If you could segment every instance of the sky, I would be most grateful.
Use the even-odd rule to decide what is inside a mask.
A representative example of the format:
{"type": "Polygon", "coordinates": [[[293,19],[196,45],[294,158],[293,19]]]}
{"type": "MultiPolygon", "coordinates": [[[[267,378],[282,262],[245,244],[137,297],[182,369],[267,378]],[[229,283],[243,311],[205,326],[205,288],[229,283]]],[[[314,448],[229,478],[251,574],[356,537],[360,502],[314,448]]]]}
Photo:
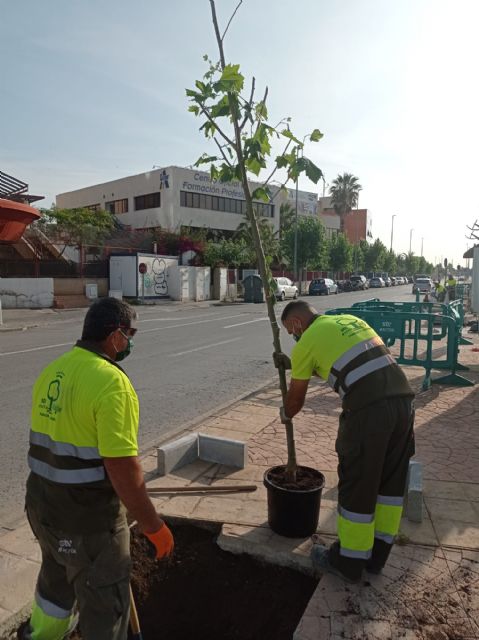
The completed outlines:
{"type": "MultiPolygon", "coordinates": [[[[298,138],[318,127],[325,134],[321,142],[308,146],[304,152],[322,169],[327,185],[341,172],[354,173],[362,185],[359,207],[370,209],[373,219],[373,235],[390,247],[392,215],[394,219],[393,249],[398,253],[412,251],[434,263],[447,257],[452,264],[464,263],[462,256],[468,245],[467,230],[479,216],[475,194],[479,143],[479,85],[477,81],[479,1],[468,0],[243,0],[225,39],[226,61],[240,65],[248,83],[254,74],[259,95],[267,85],[269,114],[272,122],[289,115],[298,138]]],[[[205,151],[212,150],[198,129],[201,123],[189,112],[185,91],[206,71],[203,54],[218,59],[208,0],[179,0],[169,3],[152,0],[0,0],[0,169],[29,183],[31,193],[47,196],[42,205],[50,206],[59,193],[168,165],[189,166],[205,151]]],[[[225,26],[238,0],[215,0],[221,25],[225,26]]],[[[314,185],[304,177],[298,187],[322,194],[323,184],[314,185]]]]}

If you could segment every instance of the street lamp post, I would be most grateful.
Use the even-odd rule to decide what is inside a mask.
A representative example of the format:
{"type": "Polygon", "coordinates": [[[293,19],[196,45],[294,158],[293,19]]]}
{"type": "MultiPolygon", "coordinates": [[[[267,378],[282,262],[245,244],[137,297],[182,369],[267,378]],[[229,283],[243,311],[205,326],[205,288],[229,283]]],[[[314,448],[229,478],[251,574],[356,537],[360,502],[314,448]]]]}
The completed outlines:
{"type": "Polygon", "coordinates": [[[412,235],[414,230],[412,227],[410,230],[410,240],[409,249],[409,253],[411,253],[412,243],[412,235]]]}
{"type": "Polygon", "coordinates": [[[294,243],[294,276],[295,282],[298,281],[297,264],[297,256],[298,234],[298,176],[296,179],[295,202],[295,220],[294,243]]]}
{"type": "Polygon", "coordinates": [[[392,216],[391,225],[391,236],[390,251],[392,254],[393,246],[393,236],[394,222],[394,218],[395,218],[397,214],[393,214],[392,216]]]}

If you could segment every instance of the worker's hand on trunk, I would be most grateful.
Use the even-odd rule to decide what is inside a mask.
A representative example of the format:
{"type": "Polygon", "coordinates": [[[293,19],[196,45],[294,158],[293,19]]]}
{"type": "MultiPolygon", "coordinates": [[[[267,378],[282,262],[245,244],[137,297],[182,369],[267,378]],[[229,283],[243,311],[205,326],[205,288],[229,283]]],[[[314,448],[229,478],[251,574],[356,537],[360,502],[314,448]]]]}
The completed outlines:
{"type": "Polygon", "coordinates": [[[286,370],[290,370],[291,368],[291,361],[289,357],[285,354],[282,352],[274,352],[273,355],[273,360],[276,368],[279,368],[281,366],[286,370]]]}
{"type": "Polygon", "coordinates": [[[167,525],[164,522],[158,531],[151,533],[144,532],[144,534],[150,542],[154,545],[157,559],[162,559],[171,555],[174,548],[174,539],[172,534],[167,525]]]}

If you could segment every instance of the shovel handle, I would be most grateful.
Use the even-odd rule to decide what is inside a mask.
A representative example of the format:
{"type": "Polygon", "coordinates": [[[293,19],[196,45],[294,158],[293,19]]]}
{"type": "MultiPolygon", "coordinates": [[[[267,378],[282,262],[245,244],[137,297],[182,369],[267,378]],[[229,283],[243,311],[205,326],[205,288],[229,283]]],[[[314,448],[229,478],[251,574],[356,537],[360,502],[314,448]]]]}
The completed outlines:
{"type": "Polygon", "coordinates": [[[132,633],[133,640],[143,640],[143,638],[140,627],[138,615],[134,598],[130,582],[129,590],[130,588],[130,625],[132,633]]]}
{"type": "Polygon", "coordinates": [[[224,492],[253,492],[257,490],[257,485],[209,485],[207,486],[201,485],[199,486],[173,487],[157,487],[147,488],[147,493],[150,494],[173,493],[188,493],[211,492],[215,492],[219,493],[224,492]]]}

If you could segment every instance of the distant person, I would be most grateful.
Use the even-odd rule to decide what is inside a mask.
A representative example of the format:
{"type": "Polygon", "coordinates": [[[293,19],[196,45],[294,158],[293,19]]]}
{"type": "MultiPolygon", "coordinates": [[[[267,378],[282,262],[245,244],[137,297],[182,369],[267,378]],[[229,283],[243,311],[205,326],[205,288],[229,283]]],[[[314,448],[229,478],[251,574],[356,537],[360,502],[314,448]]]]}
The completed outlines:
{"type": "Polygon", "coordinates": [[[55,640],[66,637],[75,624],[75,611],[78,610],[82,636],[86,640],[126,640],[128,631],[130,562],[129,533],[125,508],[138,523],[139,528],[155,547],[157,559],[166,556],[173,551],[173,536],[158,514],[147,494],[138,454],[137,436],[139,419],[139,408],[137,395],[129,379],[118,363],[128,356],[133,345],[136,313],[128,304],[113,298],[103,298],[93,303],[86,314],[81,338],[72,349],[55,360],[43,370],[34,385],[28,462],[31,472],[27,481],[26,508],[30,525],[41,546],[42,560],[31,618],[24,634],[24,640],[55,640]]]}
{"type": "Polygon", "coordinates": [[[338,540],[328,548],[314,543],[311,556],[313,567],[322,572],[332,572],[350,582],[359,582],[364,568],[371,573],[380,573],[387,560],[400,524],[409,459],[414,453],[414,394],[404,374],[381,339],[367,323],[352,315],[320,315],[304,300],[290,302],[284,309],[281,320],[287,331],[297,342],[291,353],[291,363],[285,354],[275,355],[276,364],[292,369],[290,384],[282,411],[284,420],[295,416],[303,408],[310,379],[315,374],[324,379],[341,398],[343,411],[340,416],[336,447],[338,458],[338,540]]]}
{"type": "Polygon", "coordinates": [[[455,278],[452,274],[449,274],[448,277],[446,284],[447,291],[449,299],[449,303],[456,299],[456,288],[457,282],[455,278]]]}
{"type": "Polygon", "coordinates": [[[435,283],[435,294],[437,301],[441,303],[444,302],[445,296],[446,291],[444,285],[443,285],[438,281],[436,282],[435,283]]]}

